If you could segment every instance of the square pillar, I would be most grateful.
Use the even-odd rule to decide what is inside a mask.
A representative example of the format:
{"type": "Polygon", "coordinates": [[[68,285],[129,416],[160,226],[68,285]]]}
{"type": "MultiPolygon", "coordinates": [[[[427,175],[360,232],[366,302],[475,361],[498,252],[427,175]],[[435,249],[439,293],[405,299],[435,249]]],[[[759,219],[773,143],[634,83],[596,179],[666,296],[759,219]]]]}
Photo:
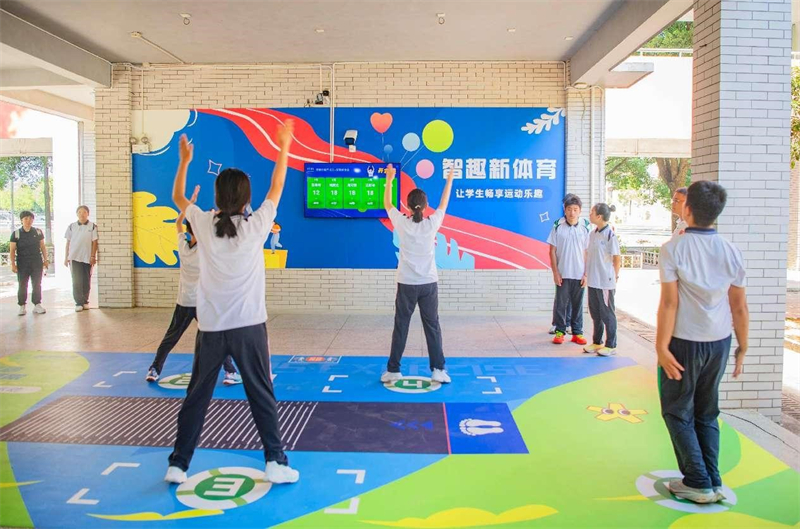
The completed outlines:
{"type": "Polygon", "coordinates": [[[789,188],[791,0],[742,1],[724,0],[695,0],[694,5],[692,180],[714,180],[728,190],[727,206],[718,221],[718,230],[742,251],[747,271],[747,291],[751,322],[749,348],[743,375],[735,382],[731,377],[733,355],[721,389],[721,407],[731,409],[753,409],[776,420],[780,419],[786,291],[787,245],[789,221],[789,188]]]}

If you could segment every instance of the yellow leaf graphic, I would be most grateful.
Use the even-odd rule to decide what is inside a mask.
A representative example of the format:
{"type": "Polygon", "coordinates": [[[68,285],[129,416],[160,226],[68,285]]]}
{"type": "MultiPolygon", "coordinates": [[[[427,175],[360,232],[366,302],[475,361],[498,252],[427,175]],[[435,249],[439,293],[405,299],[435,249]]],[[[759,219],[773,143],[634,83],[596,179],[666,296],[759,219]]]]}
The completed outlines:
{"type": "Polygon", "coordinates": [[[165,222],[175,220],[179,213],[171,207],[161,206],[148,207],[156,200],[156,196],[147,192],[134,192],[133,197],[133,226],[134,230],[133,251],[141,260],[148,264],[154,264],[157,257],[167,265],[173,265],[177,263],[177,239],[174,222],[165,222]]]}

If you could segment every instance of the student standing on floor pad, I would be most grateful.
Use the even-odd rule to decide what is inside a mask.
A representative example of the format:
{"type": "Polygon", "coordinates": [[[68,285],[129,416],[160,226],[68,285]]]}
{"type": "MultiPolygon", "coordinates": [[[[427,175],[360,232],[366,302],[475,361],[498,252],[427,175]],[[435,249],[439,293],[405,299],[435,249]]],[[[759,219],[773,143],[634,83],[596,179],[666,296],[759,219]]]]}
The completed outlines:
{"type": "MultiPolygon", "coordinates": [[[[196,300],[197,283],[199,276],[199,267],[197,247],[197,240],[192,231],[191,222],[186,224],[188,234],[192,237],[189,241],[183,231],[183,223],[186,211],[182,211],[176,220],[175,224],[177,233],[180,262],[180,271],[178,297],[172,319],[169,327],[157,350],[156,355],[146,377],[146,382],[154,382],[158,380],[167,357],[189,327],[192,321],[197,319],[196,300]]],[[[226,356],[223,366],[226,373],[222,383],[228,385],[240,384],[242,380],[233,365],[231,358],[226,356]]],[[[190,201],[191,205],[195,203],[201,186],[196,186],[190,201]]]]}
{"type": "Polygon", "coordinates": [[[280,149],[267,196],[260,207],[246,219],[242,216],[252,197],[249,176],[238,169],[228,168],[219,173],[215,182],[216,212],[204,212],[185,197],[187,169],[192,158],[193,148],[184,134],[180,141],[180,162],[173,189],[173,199],[179,210],[185,210],[198,242],[200,273],[197,294],[198,333],[190,384],[178,417],[177,436],[165,480],[174,483],[183,483],[199,438],[220,368],[226,356],[231,355],[239,367],[250,408],[264,448],[266,464],[264,480],[274,483],[293,483],[299,479],[299,472],[288,466],[288,458],[283,451],[275,396],[270,375],[270,360],[266,325],[265,280],[263,248],[277,213],[277,209],[284,187],[289,149],[294,128],[292,120],[287,120],[274,137],[280,149]]]}
{"type": "Polygon", "coordinates": [[[732,376],[735,380],[742,373],[744,358],[748,348],[749,315],[745,290],[745,270],[741,252],[731,243],[717,233],[713,226],[726,204],[727,194],[723,187],[712,181],[698,181],[689,186],[683,212],[687,227],[683,236],[673,238],[662,246],[659,258],[661,293],[657,324],[656,345],[659,368],[659,386],[662,414],[670,435],[682,478],[669,481],[666,486],[675,496],[697,503],[712,503],[724,500],[719,462],[720,436],[718,420],[719,412],[719,388],[729,357],[733,328],[738,342],[732,376]]]}
{"type": "Polygon", "coordinates": [[[592,343],[584,347],[585,353],[595,353],[600,356],[610,356],[615,354],[617,335],[617,323],[614,298],[621,263],[620,246],[614,231],[608,223],[611,213],[616,209],[604,203],[598,203],[590,210],[590,221],[597,228],[590,233],[587,254],[587,278],[589,310],[594,326],[592,343]],[[603,341],[604,327],[606,336],[605,345],[603,341]]]}
{"type": "Polygon", "coordinates": [[[435,245],[436,235],[443,222],[452,187],[453,171],[449,172],[438,209],[426,219],[423,213],[428,206],[427,195],[419,188],[412,190],[407,197],[407,207],[411,213],[410,217],[404,215],[392,204],[392,185],[396,172],[391,164],[387,167],[384,197],[384,204],[399,240],[399,259],[397,273],[396,309],[390,356],[386,371],[381,377],[382,382],[392,382],[403,378],[400,371],[401,359],[405,348],[411,318],[418,303],[425,334],[433,381],[448,384],[451,380],[445,369],[441,330],[438,317],[438,276],[435,259],[435,245]]]}

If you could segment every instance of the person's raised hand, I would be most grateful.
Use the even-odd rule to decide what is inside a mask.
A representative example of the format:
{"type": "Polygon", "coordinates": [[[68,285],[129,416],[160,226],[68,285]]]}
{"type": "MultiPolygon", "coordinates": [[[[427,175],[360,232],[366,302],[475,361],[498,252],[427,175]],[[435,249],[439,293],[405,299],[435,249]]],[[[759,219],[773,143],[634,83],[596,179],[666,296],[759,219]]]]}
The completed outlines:
{"type": "Polygon", "coordinates": [[[284,125],[278,128],[277,137],[279,145],[282,150],[287,150],[291,144],[294,134],[294,119],[288,119],[282,124],[284,125]]]}
{"type": "Polygon", "coordinates": [[[193,157],[193,150],[194,146],[188,141],[186,134],[183,134],[180,139],[179,152],[180,157],[180,161],[187,164],[191,162],[193,157]]]}

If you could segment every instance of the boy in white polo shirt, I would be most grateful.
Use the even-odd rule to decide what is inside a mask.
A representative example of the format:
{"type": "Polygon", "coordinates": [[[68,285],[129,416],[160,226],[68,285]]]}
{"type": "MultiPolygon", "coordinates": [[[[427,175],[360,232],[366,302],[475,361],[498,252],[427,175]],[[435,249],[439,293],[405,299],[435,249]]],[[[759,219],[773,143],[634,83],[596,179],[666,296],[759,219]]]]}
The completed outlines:
{"type": "Polygon", "coordinates": [[[661,249],[659,263],[662,287],[658,318],[656,345],[659,367],[659,383],[662,413],[673,444],[679,467],[684,477],[670,482],[667,486],[675,496],[698,503],[712,503],[724,499],[718,464],[719,449],[718,392],[730,351],[732,324],[738,341],[733,377],[737,378],[741,372],[748,345],[749,317],[745,293],[745,271],[741,254],[735,246],[719,235],[712,226],[725,206],[727,194],[723,187],[714,182],[698,181],[689,187],[683,211],[687,226],[685,234],[664,244],[661,249]]]}
{"type": "Polygon", "coordinates": [[[89,221],[89,208],[84,205],[77,207],[76,213],[79,220],[69,225],[65,235],[67,240],[65,252],[65,266],[70,267],[72,276],[75,311],[78,312],[90,309],[88,304],[91,282],[92,267],[97,264],[98,244],[99,239],[97,225],[89,221]]]}
{"type": "Polygon", "coordinates": [[[676,189],[672,199],[672,214],[678,217],[675,230],[673,231],[672,238],[679,236],[684,234],[687,224],[684,218],[683,209],[687,196],[687,187],[683,187],[676,189]]]}
{"type": "Polygon", "coordinates": [[[550,261],[556,287],[555,311],[554,309],[556,331],[553,343],[563,345],[567,327],[571,326],[572,342],[585,346],[587,342],[583,336],[583,299],[586,282],[586,253],[589,240],[590,226],[588,220],[579,218],[582,206],[580,198],[570,193],[565,196],[563,203],[565,215],[555,222],[547,241],[550,245],[550,261]]]}

